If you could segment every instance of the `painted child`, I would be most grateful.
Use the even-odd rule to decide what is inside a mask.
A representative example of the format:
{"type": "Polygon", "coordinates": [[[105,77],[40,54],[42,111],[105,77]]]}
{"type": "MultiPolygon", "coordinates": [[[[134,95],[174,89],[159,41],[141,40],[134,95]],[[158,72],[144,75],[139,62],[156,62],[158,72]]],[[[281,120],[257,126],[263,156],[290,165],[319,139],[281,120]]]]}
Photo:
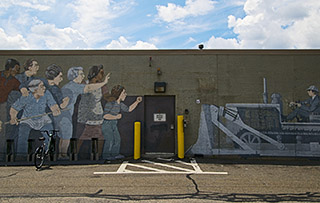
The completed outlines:
{"type": "Polygon", "coordinates": [[[122,112],[132,112],[142,100],[142,97],[137,97],[136,101],[128,107],[123,102],[126,98],[127,94],[125,89],[122,85],[118,85],[113,87],[111,91],[111,96],[105,96],[105,98],[108,102],[104,108],[104,117],[103,115],[104,120],[102,126],[102,132],[105,140],[103,150],[103,159],[110,160],[121,159],[125,157],[120,154],[120,149],[121,139],[117,124],[118,124],[118,120],[122,119],[122,112]]]}

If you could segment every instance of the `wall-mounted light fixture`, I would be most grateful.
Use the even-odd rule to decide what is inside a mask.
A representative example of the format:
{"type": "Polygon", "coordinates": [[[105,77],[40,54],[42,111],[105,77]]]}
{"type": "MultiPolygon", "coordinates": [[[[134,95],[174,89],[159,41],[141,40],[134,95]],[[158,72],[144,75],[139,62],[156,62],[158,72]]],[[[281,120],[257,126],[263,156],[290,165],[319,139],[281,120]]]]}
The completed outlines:
{"type": "Polygon", "coordinates": [[[158,76],[162,75],[162,72],[160,68],[157,68],[157,75],[160,75],[158,76]]]}
{"type": "Polygon", "coordinates": [[[185,109],[184,114],[187,115],[189,114],[189,110],[187,109],[185,109]]]}
{"type": "Polygon", "coordinates": [[[165,93],[166,91],[166,84],[167,86],[166,82],[155,82],[154,85],[154,92],[157,93],[165,93]]]}

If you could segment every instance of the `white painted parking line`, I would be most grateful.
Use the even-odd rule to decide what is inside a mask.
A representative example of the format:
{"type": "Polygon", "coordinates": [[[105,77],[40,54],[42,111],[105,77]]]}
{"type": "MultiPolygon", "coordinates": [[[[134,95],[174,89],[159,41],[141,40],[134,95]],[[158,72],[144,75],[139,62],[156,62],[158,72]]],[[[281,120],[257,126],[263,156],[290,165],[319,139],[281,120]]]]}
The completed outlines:
{"type": "Polygon", "coordinates": [[[142,160],[142,162],[149,163],[156,165],[162,166],[165,167],[174,169],[179,170],[190,172],[194,172],[191,170],[179,167],[173,166],[166,164],[158,163],[146,160],[142,160]]]}
{"type": "Polygon", "coordinates": [[[199,172],[203,172],[202,171],[198,164],[197,164],[195,159],[193,159],[192,158],[191,163],[195,171],[199,172]]]}
{"type": "MultiPolygon", "coordinates": [[[[116,172],[94,172],[94,175],[108,175],[129,174],[193,174],[214,175],[226,175],[229,173],[227,172],[203,172],[197,163],[195,159],[191,159],[191,163],[189,163],[179,160],[174,161],[175,163],[179,163],[183,165],[185,165],[192,166],[194,170],[185,168],[162,163],[155,162],[147,160],[141,160],[141,162],[146,163],[151,165],[151,166],[147,166],[139,164],[140,163],[129,163],[128,161],[124,161],[120,166],[116,172]],[[172,170],[166,170],[152,167],[153,164],[155,166],[160,166],[163,168],[169,168],[172,170]],[[130,166],[130,170],[127,169],[128,166],[130,166]],[[172,169],[176,169],[173,172],[172,169]],[[145,170],[140,170],[143,169],[145,170]]],[[[159,160],[171,162],[174,160],[172,159],[168,159],[158,158],[159,160]]]]}
{"type": "Polygon", "coordinates": [[[128,161],[124,161],[121,165],[117,171],[118,172],[120,173],[121,172],[125,171],[126,167],[127,167],[128,161]]]}
{"type": "Polygon", "coordinates": [[[193,167],[195,171],[200,172],[202,172],[201,168],[200,168],[195,159],[191,159],[191,163],[184,162],[179,160],[175,161],[175,162],[191,166],[193,167]]]}
{"type": "Polygon", "coordinates": [[[95,172],[92,174],[97,175],[111,175],[128,174],[189,174],[206,175],[228,175],[228,172],[186,172],[168,171],[159,172],[153,171],[148,172],[146,171],[134,171],[126,170],[123,172],[95,172]]]}
{"type": "Polygon", "coordinates": [[[155,169],[157,168],[147,167],[142,165],[134,164],[126,164],[133,167],[135,167],[140,168],[152,171],[159,172],[165,172],[165,170],[155,169]]]}

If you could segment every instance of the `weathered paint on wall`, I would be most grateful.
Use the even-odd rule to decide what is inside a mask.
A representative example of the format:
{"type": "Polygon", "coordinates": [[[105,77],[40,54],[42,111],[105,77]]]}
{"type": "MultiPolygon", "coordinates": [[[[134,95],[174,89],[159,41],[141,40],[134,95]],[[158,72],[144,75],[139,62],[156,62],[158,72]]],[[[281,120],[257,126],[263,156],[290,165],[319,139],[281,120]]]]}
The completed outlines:
{"type": "Polygon", "coordinates": [[[8,154],[8,147],[17,159],[26,160],[35,150],[29,137],[33,137],[37,138],[39,134],[44,136],[47,149],[49,141],[48,133],[54,130],[58,130],[58,146],[56,149],[59,155],[58,159],[69,159],[68,155],[75,152],[78,154],[89,154],[94,151],[98,151],[102,158],[113,160],[125,157],[120,154],[121,144],[121,136],[118,127],[118,121],[122,119],[123,113],[131,113],[142,101],[142,97],[138,97],[128,107],[124,102],[127,96],[126,89],[120,85],[116,85],[109,92],[107,85],[110,73],[105,76],[102,65],[90,67],[87,77],[88,81],[84,82],[85,76],[83,72],[83,68],[79,66],[75,66],[68,69],[67,76],[69,82],[60,88],[59,86],[63,75],[61,67],[54,64],[46,67],[45,78],[38,77],[39,64],[37,60],[29,58],[24,66],[24,73],[13,74],[12,69],[18,68],[19,64],[15,59],[8,59],[5,70],[1,72],[1,80],[2,96],[9,99],[2,101],[1,110],[4,115],[1,137],[1,141],[2,157],[8,154]],[[85,151],[81,148],[84,141],[93,141],[93,139],[98,139],[98,145],[85,151]],[[72,149],[73,152],[68,153],[71,138],[78,138],[76,149],[72,149]],[[12,140],[12,144],[9,148],[7,144],[8,140],[12,140]],[[14,85],[10,84],[14,81],[14,85]]]}
{"type": "MultiPolygon", "coordinates": [[[[290,112],[290,108],[285,103],[305,98],[305,90],[311,83],[320,87],[318,76],[320,72],[318,65],[320,61],[320,50],[314,50],[196,50],[184,50],[134,51],[16,51],[0,51],[0,59],[3,65],[8,58],[15,58],[22,64],[29,58],[34,58],[38,61],[40,66],[37,76],[45,78],[45,68],[54,63],[62,67],[64,80],[60,83],[60,87],[64,86],[68,81],[66,77],[68,69],[73,66],[79,66],[84,67],[84,72],[87,77],[90,66],[103,64],[105,73],[111,72],[110,80],[107,85],[109,89],[118,84],[125,86],[128,94],[133,96],[156,95],[174,95],[176,104],[175,114],[184,114],[188,109],[187,124],[185,131],[185,139],[186,150],[191,149],[200,137],[199,130],[199,124],[202,104],[213,104],[219,106],[224,106],[229,103],[257,104],[262,103],[263,83],[263,78],[267,78],[268,82],[269,101],[271,93],[281,93],[283,104],[283,112],[286,116],[290,112]],[[154,93],[153,88],[156,81],[167,82],[167,93],[154,93]],[[162,74],[156,74],[159,67],[162,74]],[[200,100],[201,104],[196,104],[196,100],[200,100]]],[[[231,146],[235,145],[232,141],[224,139],[231,146]]],[[[136,114],[133,111],[130,115],[136,114]]]]}
{"type": "Polygon", "coordinates": [[[204,105],[202,107],[198,140],[188,153],[195,154],[209,155],[234,154],[258,155],[269,156],[320,156],[320,121],[317,115],[310,114],[308,121],[299,122],[295,120],[291,122],[282,121],[280,106],[279,104],[226,104],[226,106],[204,105]]]}

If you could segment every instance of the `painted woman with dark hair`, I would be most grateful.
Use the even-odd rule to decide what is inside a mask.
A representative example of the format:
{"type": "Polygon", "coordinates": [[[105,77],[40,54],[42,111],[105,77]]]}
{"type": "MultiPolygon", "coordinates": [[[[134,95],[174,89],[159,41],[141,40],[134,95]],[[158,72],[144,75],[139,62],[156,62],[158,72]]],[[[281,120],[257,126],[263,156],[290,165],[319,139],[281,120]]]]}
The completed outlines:
{"type": "Polygon", "coordinates": [[[83,80],[85,76],[82,67],[71,67],[67,73],[67,77],[69,81],[68,83],[64,85],[61,89],[63,94],[65,98],[66,96],[70,98],[70,100],[66,108],[69,110],[63,111],[61,115],[61,119],[59,122],[59,126],[61,130],[60,134],[61,138],[60,146],[59,146],[61,158],[67,158],[67,152],[69,145],[71,139],[73,134],[73,125],[72,118],[74,111],[74,106],[76,102],[78,96],[81,94],[87,93],[98,89],[102,87],[108,83],[110,73],[106,75],[103,81],[99,83],[89,84],[82,84],[83,80]]]}
{"type": "MultiPolygon", "coordinates": [[[[93,138],[98,138],[99,141],[98,144],[99,153],[101,154],[103,147],[103,141],[104,139],[102,133],[103,113],[103,109],[101,101],[102,97],[104,93],[108,93],[107,85],[104,86],[98,89],[90,91],[86,93],[81,95],[81,98],[79,103],[77,119],[78,123],[78,127],[80,124],[84,130],[80,134],[78,145],[78,149],[80,150],[81,146],[85,140],[90,140],[93,138]]],[[[87,77],[90,84],[94,84],[103,82],[104,74],[103,65],[94,65],[89,68],[89,72],[87,77]]],[[[78,128],[77,129],[77,135],[78,133],[78,128]]]]}
{"type": "Polygon", "coordinates": [[[48,81],[48,89],[51,93],[53,97],[61,109],[63,109],[67,106],[70,99],[68,98],[70,97],[64,97],[63,99],[61,88],[60,90],[59,85],[62,81],[63,79],[62,75],[63,76],[61,67],[55,64],[51,64],[53,65],[48,66],[45,73],[46,78],[48,81]]]}
{"type": "MultiPolygon", "coordinates": [[[[48,90],[52,95],[54,99],[60,108],[61,109],[65,109],[67,106],[70,100],[70,98],[66,96],[64,98],[60,87],[59,86],[63,79],[62,75],[63,76],[61,67],[55,64],[51,64],[53,65],[49,65],[46,69],[45,75],[47,80],[48,80],[48,90]]],[[[57,130],[61,131],[60,128],[59,123],[62,118],[62,116],[61,115],[54,117],[55,116],[50,116],[53,121],[53,126],[55,130],[57,130]]],[[[62,139],[60,139],[59,147],[60,146],[61,146],[62,139]]],[[[60,152],[58,159],[61,159],[61,154],[60,152]]]]}
{"type": "Polygon", "coordinates": [[[103,159],[110,160],[121,159],[125,157],[120,154],[120,149],[121,139],[117,124],[122,117],[122,112],[132,112],[142,100],[142,97],[137,97],[136,101],[128,107],[123,102],[126,98],[127,94],[125,89],[122,85],[118,85],[113,87],[111,91],[111,95],[105,95],[104,98],[108,102],[104,108],[104,117],[103,115],[104,120],[102,126],[102,132],[105,140],[103,150],[103,159]]]}

